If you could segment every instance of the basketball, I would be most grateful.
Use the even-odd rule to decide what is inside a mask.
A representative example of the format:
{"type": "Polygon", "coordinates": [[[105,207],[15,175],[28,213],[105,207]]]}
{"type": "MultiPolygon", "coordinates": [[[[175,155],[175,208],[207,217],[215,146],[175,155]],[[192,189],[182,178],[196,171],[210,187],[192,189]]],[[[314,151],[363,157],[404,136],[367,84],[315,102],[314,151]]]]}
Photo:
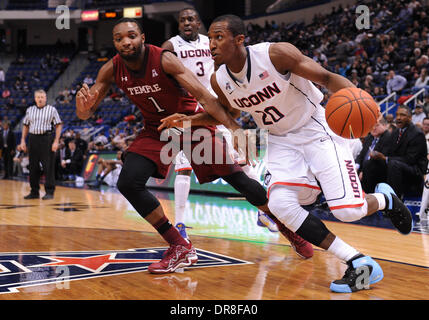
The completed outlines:
{"type": "Polygon", "coordinates": [[[325,117],[330,128],[339,136],[349,139],[364,137],[368,134],[376,123],[379,116],[379,106],[369,93],[361,89],[353,87],[348,88],[343,88],[332,95],[328,101],[325,110],[325,117]]]}

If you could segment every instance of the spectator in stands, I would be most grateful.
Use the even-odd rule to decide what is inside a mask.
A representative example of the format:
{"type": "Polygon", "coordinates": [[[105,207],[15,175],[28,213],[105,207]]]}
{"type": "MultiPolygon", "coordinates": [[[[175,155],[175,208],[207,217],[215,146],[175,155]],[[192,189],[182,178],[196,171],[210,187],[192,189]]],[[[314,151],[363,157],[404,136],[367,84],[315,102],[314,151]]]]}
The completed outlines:
{"type": "Polygon", "coordinates": [[[361,86],[359,87],[368,92],[370,92],[372,91],[374,87],[373,78],[371,75],[366,75],[364,81],[359,85],[361,86]]]}
{"type": "Polygon", "coordinates": [[[76,176],[80,176],[82,172],[83,164],[84,160],[83,156],[83,152],[79,149],[77,149],[76,144],[74,138],[68,142],[68,147],[65,151],[65,158],[61,160],[61,165],[64,170],[65,175],[67,176],[68,180],[73,181],[75,180],[76,176]]]}
{"type": "Polygon", "coordinates": [[[389,59],[387,55],[382,56],[384,57],[378,56],[376,59],[374,74],[379,77],[384,77],[388,74],[388,70],[392,68],[394,66],[390,63],[389,59]]]}
{"type": "Polygon", "coordinates": [[[15,76],[15,80],[21,82],[21,83],[25,81],[26,80],[24,75],[23,72],[24,71],[19,71],[19,73],[15,76]]]}
{"type": "Polygon", "coordinates": [[[426,94],[425,98],[424,96],[424,101],[421,102],[422,106],[423,104],[423,108],[425,112],[425,113],[429,115],[429,94],[426,94]]]}
{"type": "Polygon", "coordinates": [[[421,104],[417,104],[415,108],[414,112],[412,116],[412,122],[416,125],[419,123],[421,126],[424,118],[425,119],[427,115],[425,113],[421,104]]]}
{"type": "Polygon", "coordinates": [[[364,140],[361,150],[355,161],[358,174],[361,181],[363,190],[367,193],[373,193],[377,184],[386,180],[385,170],[383,168],[384,165],[381,160],[373,158],[373,151],[378,151],[386,155],[391,145],[390,132],[387,130],[388,126],[387,119],[381,118],[373,128],[368,136],[364,140]]]}
{"type": "Polygon", "coordinates": [[[391,94],[393,92],[400,94],[401,92],[407,84],[407,79],[404,77],[400,75],[396,75],[395,71],[394,70],[390,70],[388,75],[387,78],[387,83],[386,88],[387,94],[391,94]]]}
{"type": "Polygon", "coordinates": [[[375,85],[371,91],[370,90],[371,95],[375,98],[384,94],[383,93],[381,90],[383,88],[376,86],[375,85]]]}
{"type": "Polygon", "coordinates": [[[416,89],[420,89],[424,87],[429,85],[428,83],[429,81],[429,76],[426,68],[422,68],[418,78],[415,83],[414,86],[416,89]]]}
{"type": "Polygon", "coordinates": [[[57,98],[57,101],[61,104],[67,104],[71,102],[73,97],[72,96],[70,91],[67,86],[64,90],[62,90],[57,98]]]}
{"type": "Polygon", "coordinates": [[[41,81],[41,79],[38,71],[34,71],[31,78],[33,81],[37,83],[41,81]]]}
{"type": "Polygon", "coordinates": [[[74,97],[79,90],[81,89],[81,85],[79,84],[76,85],[76,86],[70,89],[70,94],[74,97]]]}
{"type": "Polygon", "coordinates": [[[26,81],[24,81],[22,85],[22,91],[26,96],[30,94],[31,89],[28,82],[26,81]]]}
{"type": "Polygon", "coordinates": [[[16,107],[22,110],[24,110],[28,107],[28,103],[26,98],[22,98],[20,102],[16,105],[16,107]]]}
{"type": "Polygon", "coordinates": [[[88,148],[88,142],[81,138],[81,136],[80,132],[76,132],[75,137],[75,139],[76,147],[81,150],[84,156],[85,159],[86,155],[88,148]]]}
{"type": "Polygon", "coordinates": [[[422,53],[420,48],[415,48],[413,51],[413,55],[410,57],[408,59],[410,66],[416,66],[416,63],[419,58],[420,58],[422,53]]]}
{"type": "Polygon", "coordinates": [[[92,141],[88,144],[89,148],[89,150],[94,151],[98,151],[105,150],[107,145],[109,142],[107,138],[103,133],[99,133],[94,139],[93,141],[92,141]]]}
{"type": "Polygon", "coordinates": [[[425,117],[427,118],[424,118],[422,124],[422,128],[423,132],[425,135],[428,151],[429,153],[429,117],[425,117]]]}
{"type": "Polygon", "coordinates": [[[328,60],[325,54],[324,54],[318,50],[315,50],[314,53],[313,60],[317,62],[322,65],[326,62],[327,64],[328,60]]]}
{"type": "Polygon", "coordinates": [[[383,168],[380,168],[380,173],[382,169],[386,172],[386,181],[395,191],[398,195],[403,197],[405,192],[412,193],[421,194],[423,185],[423,181],[426,171],[428,162],[426,140],[423,132],[412,123],[412,111],[406,106],[399,106],[396,113],[396,121],[397,129],[393,131],[391,137],[390,148],[386,154],[374,150],[372,158],[382,160],[383,168]]]}
{"type": "Polygon", "coordinates": [[[416,61],[416,67],[419,71],[420,70],[423,68],[429,68],[429,59],[427,55],[423,55],[417,60],[416,61]]]}
{"type": "Polygon", "coordinates": [[[14,102],[14,98],[9,98],[8,103],[7,101],[6,108],[9,109],[15,109],[16,105],[15,100],[14,102]]]}
{"type": "Polygon", "coordinates": [[[11,95],[11,93],[9,89],[7,88],[5,88],[2,93],[2,98],[5,99],[9,98],[11,95]]]}
{"type": "Polygon", "coordinates": [[[0,148],[3,159],[4,169],[4,174],[3,179],[7,179],[13,177],[13,158],[15,153],[16,147],[16,139],[15,134],[10,127],[10,121],[2,121],[2,130],[0,136],[0,148]]]}
{"type": "Polygon", "coordinates": [[[111,144],[113,148],[113,150],[122,150],[125,148],[126,144],[126,134],[124,133],[120,133],[116,135],[115,135],[111,141],[111,144]]]}
{"type": "Polygon", "coordinates": [[[16,80],[13,86],[13,88],[17,91],[21,91],[22,87],[21,82],[18,80],[16,80]]]}
{"type": "Polygon", "coordinates": [[[87,84],[89,86],[93,85],[94,83],[94,81],[92,77],[88,74],[87,74],[84,79],[83,82],[87,84]]]}
{"type": "Polygon", "coordinates": [[[354,83],[357,87],[360,87],[360,81],[361,79],[359,78],[357,69],[353,69],[351,73],[351,77],[350,81],[354,83]]]}
{"type": "Polygon", "coordinates": [[[340,38],[342,39],[339,39],[337,44],[335,48],[336,56],[336,60],[342,62],[346,62],[348,56],[348,52],[349,48],[347,43],[343,41],[344,39],[345,38],[340,38]]]}
{"type": "Polygon", "coordinates": [[[101,116],[102,115],[96,115],[95,120],[96,125],[99,125],[103,124],[104,120],[101,116]]]}

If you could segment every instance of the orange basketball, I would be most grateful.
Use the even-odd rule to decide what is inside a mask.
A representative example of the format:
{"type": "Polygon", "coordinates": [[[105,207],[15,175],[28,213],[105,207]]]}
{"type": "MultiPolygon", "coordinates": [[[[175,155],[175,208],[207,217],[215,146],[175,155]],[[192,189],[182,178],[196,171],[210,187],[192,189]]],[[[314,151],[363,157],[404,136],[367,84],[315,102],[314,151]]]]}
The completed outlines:
{"type": "Polygon", "coordinates": [[[369,93],[359,88],[350,87],[348,88],[344,88],[338,91],[331,96],[325,108],[325,117],[330,128],[339,136],[350,139],[365,137],[371,130],[376,123],[379,116],[379,106],[369,93]]]}

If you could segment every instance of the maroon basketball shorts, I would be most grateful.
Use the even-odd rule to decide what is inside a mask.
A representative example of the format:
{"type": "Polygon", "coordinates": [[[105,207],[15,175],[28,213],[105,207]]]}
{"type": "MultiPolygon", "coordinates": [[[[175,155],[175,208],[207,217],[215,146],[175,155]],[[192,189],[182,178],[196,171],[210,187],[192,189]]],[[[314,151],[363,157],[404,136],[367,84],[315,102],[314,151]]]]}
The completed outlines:
{"type": "Polygon", "coordinates": [[[199,183],[206,183],[217,179],[223,176],[227,176],[242,170],[240,166],[234,162],[229,153],[227,143],[223,137],[221,132],[215,130],[215,127],[197,127],[176,137],[171,133],[171,138],[167,141],[161,141],[161,137],[160,133],[150,130],[142,130],[130,146],[127,151],[139,154],[151,160],[157,165],[158,171],[156,178],[164,178],[167,174],[169,167],[173,162],[179,150],[183,150],[190,163],[198,179],[199,183]]]}

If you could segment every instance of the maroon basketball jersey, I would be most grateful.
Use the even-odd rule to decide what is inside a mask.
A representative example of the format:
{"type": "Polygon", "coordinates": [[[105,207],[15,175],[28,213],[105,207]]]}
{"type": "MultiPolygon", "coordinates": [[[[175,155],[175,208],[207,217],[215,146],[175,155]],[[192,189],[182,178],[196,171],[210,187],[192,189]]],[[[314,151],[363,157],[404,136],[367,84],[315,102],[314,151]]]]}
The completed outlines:
{"type": "Polygon", "coordinates": [[[164,49],[151,45],[145,43],[145,54],[141,70],[136,72],[127,68],[123,60],[118,53],[113,59],[115,81],[118,87],[122,89],[128,97],[140,110],[143,116],[146,131],[157,131],[157,127],[161,124],[160,120],[174,113],[192,114],[196,113],[198,106],[196,99],[180,86],[176,80],[164,72],[161,66],[161,57],[164,49]]]}

